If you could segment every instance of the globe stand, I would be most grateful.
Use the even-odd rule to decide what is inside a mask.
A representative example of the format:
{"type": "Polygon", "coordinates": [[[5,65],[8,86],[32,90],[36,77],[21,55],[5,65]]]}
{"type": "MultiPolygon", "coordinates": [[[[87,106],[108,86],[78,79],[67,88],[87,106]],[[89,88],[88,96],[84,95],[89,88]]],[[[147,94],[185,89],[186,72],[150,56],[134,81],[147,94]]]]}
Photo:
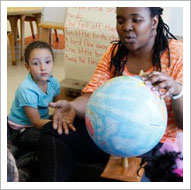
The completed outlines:
{"type": "Polygon", "coordinates": [[[137,175],[137,172],[140,167],[141,159],[141,158],[132,157],[130,158],[124,158],[112,156],[110,156],[110,158],[102,174],[101,173],[101,177],[106,178],[113,179],[121,181],[138,182],[140,182],[143,174],[144,173],[144,169],[142,169],[139,171],[139,175],[137,175]]]}
{"type": "Polygon", "coordinates": [[[129,158],[125,157],[120,159],[122,159],[122,166],[125,168],[129,167],[128,166],[128,159],[129,158]]]}

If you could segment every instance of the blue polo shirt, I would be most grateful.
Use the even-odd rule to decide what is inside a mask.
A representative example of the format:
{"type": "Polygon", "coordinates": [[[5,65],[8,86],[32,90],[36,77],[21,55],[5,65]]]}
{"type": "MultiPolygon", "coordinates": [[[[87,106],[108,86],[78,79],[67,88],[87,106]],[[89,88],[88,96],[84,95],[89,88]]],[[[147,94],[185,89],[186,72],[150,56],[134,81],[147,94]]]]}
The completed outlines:
{"type": "Polygon", "coordinates": [[[38,109],[39,112],[42,119],[48,119],[49,115],[48,103],[52,102],[54,97],[60,93],[60,84],[52,75],[49,79],[48,82],[47,91],[46,93],[42,91],[39,87],[33,80],[31,76],[31,74],[28,74],[24,81],[21,84],[16,91],[15,98],[12,104],[11,110],[8,119],[16,123],[23,125],[31,125],[31,123],[28,118],[25,112],[24,107],[27,106],[32,107],[38,109]]]}

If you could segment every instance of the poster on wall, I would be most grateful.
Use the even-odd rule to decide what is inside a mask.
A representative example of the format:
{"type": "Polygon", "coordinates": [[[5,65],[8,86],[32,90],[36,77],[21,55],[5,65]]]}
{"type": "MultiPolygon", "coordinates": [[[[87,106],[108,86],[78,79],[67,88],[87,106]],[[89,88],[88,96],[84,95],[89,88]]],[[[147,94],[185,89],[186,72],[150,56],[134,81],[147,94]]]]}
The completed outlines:
{"type": "Polygon", "coordinates": [[[114,7],[72,7],[67,9],[66,15],[65,26],[65,53],[64,57],[65,69],[65,79],[80,81],[85,83],[88,82],[95,69],[95,68],[101,57],[109,46],[111,41],[118,39],[116,28],[116,8],[114,7]]]}

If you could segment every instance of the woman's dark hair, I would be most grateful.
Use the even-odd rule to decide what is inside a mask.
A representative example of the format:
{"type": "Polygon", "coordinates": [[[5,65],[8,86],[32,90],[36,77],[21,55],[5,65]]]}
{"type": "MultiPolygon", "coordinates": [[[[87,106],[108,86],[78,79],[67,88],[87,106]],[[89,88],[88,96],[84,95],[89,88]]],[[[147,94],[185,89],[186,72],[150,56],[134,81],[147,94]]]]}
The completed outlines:
{"type": "MultiPolygon", "coordinates": [[[[159,22],[157,28],[157,34],[155,39],[155,43],[153,49],[154,51],[152,59],[152,64],[157,71],[161,71],[161,65],[160,58],[161,54],[164,50],[168,49],[168,53],[169,65],[170,67],[170,52],[168,44],[168,39],[176,39],[174,35],[171,34],[169,30],[170,30],[168,25],[165,23],[163,21],[162,17],[161,17],[163,10],[161,7],[148,7],[149,11],[150,9],[151,16],[152,18],[157,15],[158,16],[159,22]]],[[[114,76],[118,76],[122,75],[127,59],[128,50],[126,48],[121,42],[120,40],[118,41],[113,41],[114,47],[112,51],[111,57],[110,68],[111,71],[114,66],[114,76]],[[116,52],[115,48],[118,48],[117,52],[116,52]]]]}
{"type": "Polygon", "coordinates": [[[28,65],[29,58],[31,53],[34,49],[48,49],[51,53],[53,60],[54,58],[53,51],[49,44],[45,43],[47,42],[40,41],[36,41],[31,43],[26,47],[25,52],[25,56],[24,54],[25,60],[25,61],[28,65]]]}

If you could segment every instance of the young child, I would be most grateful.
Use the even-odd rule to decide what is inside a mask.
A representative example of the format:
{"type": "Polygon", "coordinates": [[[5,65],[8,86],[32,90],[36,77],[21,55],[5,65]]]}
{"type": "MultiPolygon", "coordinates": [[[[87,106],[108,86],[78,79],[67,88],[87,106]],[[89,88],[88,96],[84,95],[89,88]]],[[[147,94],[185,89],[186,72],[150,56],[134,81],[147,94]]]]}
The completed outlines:
{"type": "Polygon", "coordinates": [[[10,138],[13,143],[20,148],[28,148],[32,149],[36,146],[38,142],[38,138],[40,130],[44,125],[50,121],[49,116],[49,110],[48,106],[49,102],[55,101],[59,99],[60,95],[60,85],[58,81],[52,76],[53,66],[53,58],[54,60],[53,52],[51,48],[46,42],[37,41],[28,45],[25,51],[25,67],[29,72],[27,76],[18,88],[16,92],[14,101],[13,101],[10,113],[8,117],[8,139],[10,138]]]}

